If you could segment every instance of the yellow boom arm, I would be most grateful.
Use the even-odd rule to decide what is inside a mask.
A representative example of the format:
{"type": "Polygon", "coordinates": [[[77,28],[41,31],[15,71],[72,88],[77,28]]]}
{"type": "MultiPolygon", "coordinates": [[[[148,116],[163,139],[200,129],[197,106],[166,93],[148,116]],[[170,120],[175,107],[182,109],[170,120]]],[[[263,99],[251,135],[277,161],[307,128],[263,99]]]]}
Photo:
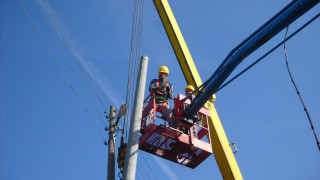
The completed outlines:
{"type": "MultiPolygon", "coordinates": [[[[154,0],[154,3],[158,12],[169,39],[177,58],[184,75],[187,82],[195,87],[199,87],[202,83],[202,81],[197,70],[193,60],[186,44],[167,0],[154,0]]],[[[206,108],[210,110],[211,118],[208,122],[209,122],[210,136],[211,137],[210,141],[212,145],[212,150],[213,152],[223,178],[227,180],[232,179],[240,180],[243,179],[240,170],[236,161],[228,140],[213,103],[215,99],[215,94],[205,105],[206,108]]]]}

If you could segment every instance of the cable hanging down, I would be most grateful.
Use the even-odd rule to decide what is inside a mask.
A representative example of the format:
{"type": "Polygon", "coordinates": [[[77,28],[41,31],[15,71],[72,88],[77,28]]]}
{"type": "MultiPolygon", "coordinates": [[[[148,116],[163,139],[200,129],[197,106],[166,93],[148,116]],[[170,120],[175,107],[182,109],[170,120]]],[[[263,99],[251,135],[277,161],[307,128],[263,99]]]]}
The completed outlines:
{"type": "MultiPolygon", "coordinates": [[[[295,89],[303,107],[308,119],[311,126],[311,128],[315,137],[316,141],[319,150],[320,152],[320,143],[316,133],[315,130],[314,126],[312,121],[308,110],[303,100],[300,92],[293,78],[292,74],[290,70],[289,63],[286,50],[286,41],[284,41],[284,51],[286,63],[286,67],[292,83],[293,83],[295,89]]],[[[289,27],[289,25],[288,25],[286,30],[285,37],[286,38],[289,27]]]]}

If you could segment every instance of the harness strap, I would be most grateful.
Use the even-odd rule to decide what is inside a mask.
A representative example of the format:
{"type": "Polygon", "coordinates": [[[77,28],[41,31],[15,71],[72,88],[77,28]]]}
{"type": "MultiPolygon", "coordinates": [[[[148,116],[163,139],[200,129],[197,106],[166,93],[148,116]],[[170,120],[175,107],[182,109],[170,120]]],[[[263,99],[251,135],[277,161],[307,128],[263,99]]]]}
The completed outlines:
{"type": "Polygon", "coordinates": [[[156,112],[161,112],[161,111],[168,103],[166,100],[161,107],[155,106],[156,112]]]}
{"type": "MultiPolygon", "coordinates": [[[[157,79],[157,83],[156,86],[159,87],[160,83],[160,81],[161,80],[157,79]]],[[[168,81],[166,84],[167,88],[169,85],[168,81]]]]}
{"type": "MultiPolygon", "coordinates": [[[[156,96],[155,95],[155,99],[160,99],[165,100],[165,97],[163,96],[156,96]]],[[[152,100],[154,97],[152,96],[151,97],[152,100]]]]}

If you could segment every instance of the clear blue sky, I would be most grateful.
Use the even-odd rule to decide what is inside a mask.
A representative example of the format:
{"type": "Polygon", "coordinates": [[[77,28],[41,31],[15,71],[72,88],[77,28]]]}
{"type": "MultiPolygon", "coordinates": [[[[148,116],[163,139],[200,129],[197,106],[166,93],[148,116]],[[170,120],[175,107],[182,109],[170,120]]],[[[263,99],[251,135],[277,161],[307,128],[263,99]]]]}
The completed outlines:
{"type": "MultiPolygon", "coordinates": [[[[0,156],[0,180],[11,180],[106,179],[107,174],[107,149],[99,135],[62,75],[23,9],[18,0],[0,0],[0,156]]],[[[286,70],[283,48],[279,48],[255,67],[218,93],[215,105],[229,141],[235,142],[239,150],[235,155],[244,179],[320,179],[320,153],[317,147],[309,124],[286,70]]],[[[88,0],[74,1],[55,0],[58,6],[93,70],[105,88],[108,98],[104,98],[102,90],[94,83],[97,92],[106,106],[123,104],[125,100],[130,47],[133,5],[133,1],[88,0]]],[[[199,72],[203,80],[208,78],[230,51],[234,47],[291,1],[279,1],[190,1],[169,1],[199,72]]],[[[318,19],[287,43],[287,53],[294,76],[316,127],[316,131],[320,136],[320,70],[320,19],[318,19]]],[[[150,57],[147,82],[156,77],[158,66],[167,65],[171,72],[169,79],[174,85],[175,96],[187,85],[152,1],[146,0],[143,25],[141,53],[150,57]]],[[[144,156],[159,179],[222,179],[214,157],[210,157],[194,170],[152,156],[140,151],[137,174],[141,180],[146,176],[142,171],[146,170],[149,176],[153,177],[141,156],[144,156]]],[[[25,5],[65,72],[99,128],[106,138],[108,134],[104,132],[102,124],[73,75],[35,5],[32,1],[24,0],[25,5]]],[[[246,59],[237,71],[256,59],[284,38],[284,30],[264,46],[246,59]]],[[[320,12],[320,6],[318,5],[290,26],[289,34],[320,12]]],[[[80,78],[102,117],[103,110],[83,77],[80,78]]],[[[72,62],[78,76],[82,75],[65,43],[63,48],[72,62]]],[[[54,14],[58,19],[58,23],[63,24],[55,10],[54,14]]],[[[49,6],[53,9],[52,1],[48,0],[49,6]]],[[[50,21],[50,26],[54,28],[54,22],[50,21]]],[[[41,10],[45,7],[39,3],[41,10]]],[[[59,37],[59,43],[64,41],[59,37]]]]}

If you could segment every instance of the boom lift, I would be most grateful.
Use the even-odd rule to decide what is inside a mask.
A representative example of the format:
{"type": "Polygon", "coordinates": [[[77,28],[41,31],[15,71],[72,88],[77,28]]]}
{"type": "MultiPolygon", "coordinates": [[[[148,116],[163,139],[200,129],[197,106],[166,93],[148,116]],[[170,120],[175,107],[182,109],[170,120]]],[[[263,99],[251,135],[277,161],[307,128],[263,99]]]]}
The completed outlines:
{"type": "MultiPolygon", "coordinates": [[[[156,116],[156,111],[154,111],[154,120],[151,124],[149,128],[142,134],[139,140],[139,149],[143,150],[150,153],[185,166],[192,168],[196,167],[209,156],[212,154],[211,145],[208,143],[201,140],[208,131],[207,127],[200,126],[201,129],[198,133],[198,138],[193,138],[192,124],[183,124],[189,129],[189,133],[185,134],[181,131],[177,127],[173,128],[166,126],[167,123],[156,125],[156,117],[162,119],[166,122],[166,120],[164,117],[156,116]]],[[[182,118],[183,114],[185,111],[185,104],[191,105],[190,99],[185,100],[185,95],[179,94],[177,98],[174,98],[174,105],[176,125],[180,123],[179,122],[182,118]]],[[[142,125],[144,120],[143,120],[149,113],[152,109],[156,109],[156,102],[155,98],[151,98],[150,102],[148,104],[144,109],[142,113],[142,125]]],[[[200,118],[196,120],[203,121],[208,121],[210,114],[208,110],[202,107],[197,114],[200,118]]],[[[145,99],[145,103],[150,96],[155,96],[155,92],[153,92],[145,99]]]]}
{"type": "MultiPolygon", "coordinates": [[[[184,119],[202,120],[202,129],[198,132],[199,139],[193,138],[190,130],[189,132],[190,136],[181,132],[177,129],[171,128],[164,125],[156,125],[155,121],[144,134],[140,137],[139,148],[153,154],[188,167],[195,168],[213,152],[223,178],[224,179],[243,179],[236,161],[229,143],[217,113],[213,104],[215,100],[215,94],[234,69],[249,55],[310,9],[320,2],[318,0],[295,0],[290,3],[267,22],[231,51],[227,57],[208,80],[203,84],[179,28],[167,0],[153,0],[176,56],[188,84],[192,85],[199,89],[195,91],[196,97],[190,105],[190,110],[183,110],[183,104],[188,103],[183,96],[179,94],[174,100],[175,104],[175,109],[176,121],[179,122],[184,119]],[[206,134],[209,142],[208,144],[200,139],[206,134]],[[209,144],[212,148],[207,148],[209,144]]],[[[143,117],[150,112],[150,110],[155,107],[154,102],[144,108],[143,113],[143,117]]]]}

